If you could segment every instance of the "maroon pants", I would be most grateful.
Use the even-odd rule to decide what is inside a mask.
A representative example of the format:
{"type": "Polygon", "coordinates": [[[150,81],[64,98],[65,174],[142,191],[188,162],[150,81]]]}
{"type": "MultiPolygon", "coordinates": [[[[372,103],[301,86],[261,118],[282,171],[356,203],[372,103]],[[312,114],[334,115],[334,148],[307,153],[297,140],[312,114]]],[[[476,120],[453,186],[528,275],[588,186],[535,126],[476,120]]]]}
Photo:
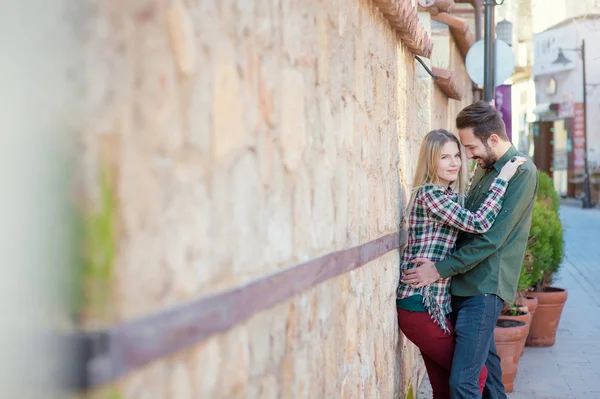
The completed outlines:
{"type": "MultiPolygon", "coordinates": [[[[449,381],[454,351],[455,339],[452,325],[448,319],[448,325],[452,334],[446,334],[431,318],[428,312],[415,312],[406,310],[401,308],[397,308],[399,326],[406,337],[420,349],[432,387],[433,395],[434,399],[450,399],[449,381]]],[[[488,373],[485,364],[479,376],[480,392],[483,392],[488,373]]]]}

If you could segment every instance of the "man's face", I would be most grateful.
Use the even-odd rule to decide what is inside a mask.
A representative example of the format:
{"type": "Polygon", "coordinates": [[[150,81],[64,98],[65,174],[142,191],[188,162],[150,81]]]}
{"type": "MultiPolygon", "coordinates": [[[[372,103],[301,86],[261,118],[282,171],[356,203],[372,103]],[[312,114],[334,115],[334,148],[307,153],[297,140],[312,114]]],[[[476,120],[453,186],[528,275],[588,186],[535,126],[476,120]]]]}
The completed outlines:
{"type": "Polygon", "coordinates": [[[497,160],[497,158],[493,153],[491,148],[474,135],[474,128],[470,127],[466,128],[460,129],[458,131],[461,143],[465,148],[467,159],[475,159],[480,168],[491,169],[497,160]]]}

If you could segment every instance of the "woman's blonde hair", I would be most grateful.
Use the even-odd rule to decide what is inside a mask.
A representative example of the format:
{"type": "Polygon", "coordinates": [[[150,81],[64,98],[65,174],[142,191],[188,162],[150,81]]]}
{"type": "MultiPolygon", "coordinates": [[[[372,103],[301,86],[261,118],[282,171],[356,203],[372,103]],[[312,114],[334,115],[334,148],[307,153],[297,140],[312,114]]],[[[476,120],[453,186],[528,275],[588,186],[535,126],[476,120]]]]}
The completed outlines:
{"type": "MultiPolygon", "coordinates": [[[[409,216],[419,189],[427,185],[441,185],[437,172],[443,146],[448,142],[452,142],[456,143],[461,156],[461,160],[463,165],[465,164],[459,140],[455,135],[443,129],[439,129],[428,132],[421,144],[416,168],[413,181],[411,195],[407,210],[407,215],[409,216]]],[[[464,170],[461,166],[457,179],[451,186],[454,192],[458,193],[461,203],[464,195],[465,184],[464,183],[466,179],[464,174],[464,170]]]]}

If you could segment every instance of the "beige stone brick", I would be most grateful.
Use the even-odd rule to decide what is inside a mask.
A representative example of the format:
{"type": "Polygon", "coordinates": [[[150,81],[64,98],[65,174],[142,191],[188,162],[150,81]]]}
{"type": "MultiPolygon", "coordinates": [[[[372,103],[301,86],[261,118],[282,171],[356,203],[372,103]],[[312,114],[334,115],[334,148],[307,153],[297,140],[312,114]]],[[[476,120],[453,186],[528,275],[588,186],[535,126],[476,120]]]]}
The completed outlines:
{"type": "Polygon", "coordinates": [[[355,62],[354,71],[355,96],[360,106],[364,105],[365,99],[365,92],[364,94],[365,86],[364,82],[365,66],[365,56],[363,40],[362,35],[362,31],[358,29],[355,40],[355,51],[354,64],[355,62]]]}
{"type": "Polygon", "coordinates": [[[310,249],[312,240],[313,229],[311,224],[312,220],[312,193],[313,187],[310,176],[306,170],[300,169],[295,175],[293,191],[293,221],[302,221],[302,223],[294,223],[293,240],[294,244],[293,249],[295,257],[300,261],[304,261],[309,259],[311,253],[310,249]]]}
{"type": "MultiPolygon", "coordinates": [[[[242,37],[237,44],[241,50],[238,56],[238,73],[242,79],[241,92],[241,99],[243,106],[245,120],[244,123],[244,128],[251,131],[246,133],[246,144],[252,147],[255,147],[256,134],[254,130],[265,123],[263,112],[261,108],[260,90],[259,86],[261,82],[260,71],[260,50],[258,46],[256,37],[251,31],[247,31],[242,37]]],[[[265,100],[269,100],[268,96],[265,100]]]]}
{"type": "Polygon", "coordinates": [[[125,380],[121,383],[119,389],[125,398],[138,399],[156,399],[168,397],[168,370],[167,361],[163,360],[152,364],[134,373],[127,376],[125,380]]]}
{"type": "Polygon", "coordinates": [[[345,357],[339,349],[340,347],[340,342],[337,338],[336,332],[341,328],[338,326],[334,326],[332,330],[328,331],[323,342],[324,362],[324,369],[321,369],[321,373],[323,374],[326,384],[324,391],[324,397],[334,397],[337,393],[337,384],[339,381],[340,369],[341,371],[340,365],[343,364],[342,356],[345,357]]]}
{"type": "Polygon", "coordinates": [[[192,398],[195,396],[193,392],[193,377],[191,373],[190,365],[182,362],[175,362],[175,364],[171,366],[171,371],[168,398],[192,398]]]}
{"type": "MultiPolygon", "coordinates": [[[[211,102],[214,82],[212,75],[207,73],[197,73],[191,85],[191,90],[188,107],[186,114],[187,117],[185,123],[187,134],[186,140],[193,149],[198,152],[203,161],[209,164],[210,160],[212,143],[211,142],[212,123],[211,112],[212,106],[211,102]]],[[[213,60],[203,52],[199,52],[199,63],[209,68],[213,67],[213,60]]]]}
{"type": "Polygon", "coordinates": [[[332,167],[328,167],[323,161],[317,161],[312,164],[313,170],[313,175],[312,180],[314,187],[312,202],[312,208],[311,245],[315,250],[320,251],[330,249],[333,242],[334,234],[334,221],[333,186],[333,175],[332,167]]]}
{"type": "Polygon", "coordinates": [[[280,266],[284,265],[293,258],[293,230],[294,226],[293,219],[293,205],[292,186],[289,177],[286,175],[279,151],[273,152],[273,174],[272,185],[269,190],[265,191],[266,199],[265,217],[266,229],[266,244],[264,248],[264,256],[266,264],[271,268],[275,265],[280,266]]]}
{"type": "Polygon", "coordinates": [[[279,370],[286,350],[286,342],[287,338],[286,331],[287,327],[285,322],[288,314],[289,305],[287,302],[279,305],[269,311],[271,315],[271,325],[268,332],[270,345],[269,348],[269,367],[274,372],[279,370]]]}
{"type": "Polygon", "coordinates": [[[327,25],[327,16],[321,13],[317,18],[318,44],[318,84],[324,84],[329,80],[330,72],[329,56],[330,52],[329,43],[329,36],[330,32],[327,25]]]}
{"type": "Polygon", "coordinates": [[[346,334],[346,342],[345,346],[346,360],[348,362],[352,360],[355,355],[357,351],[358,343],[358,331],[357,327],[358,323],[358,310],[356,307],[356,305],[350,302],[346,311],[346,324],[345,328],[346,334]]]}
{"type": "Polygon", "coordinates": [[[370,234],[369,239],[375,239],[380,236],[381,236],[384,231],[383,220],[382,220],[384,212],[383,201],[383,197],[384,193],[383,188],[383,176],[379,170],[368,177],[369,191],[369,230],[370,234]]]}
{"type": "Polygon", "coordinates": [[[233,251],[233,270],[237,275],[247,279],[254,277],[261,272],[264,261],[265,226],[264,221],[264,198],[256,154],[252,152],[246,152],[234,167],[231,181],[233,198],[232,206],[229,210],[230,216],[235,222],[235,227],[232,231],[234,235],[230,238],[236,243],[254,242],[254,245],[236,245],[233,251]]]}
{"type": "Polygon", "coordinates": [[[306,398],[318,398],[325,397],[325,387],[327,383],[333,383],[325,379],[324,370],[325,360],[324,349],[322,345],[322,341],[319,339],[315,339],[310,342],[308,346],[308,369],[311,376],[306,388],[306,398]]]}
{"type": "MultiPolygon", "coordinates": [[[[368,146],[364,145],[365,136],[368,136],[367,117],[363,111],[359,108],[356,108],[354,128],[353,143],[352,147],[354,151],[352,161],[354,161],[352,165],[352,182],[356,184],[357,176],[357,168],[363,168],[363,159],[365,156],[364,152],[368,150],[368,146]]],[[[352,207],[349,209],[356,209],[352,207]]]]}
{"type": "Polygon", "coordinates": [[[147,144],[161,151],[168,152],[175,151],[181,146],[183,139],[181,123],[178,112],[179,103],[178,86],[175,63],[171,56],[171,46],[169,42],[169,36],[162,25],[157,20],[150,23],[140,24],[138,34],[140,39],[135,48],[135,56],[145,61],[137,64],[136,72],[136,81],[133,89],[135,110],[140,117],[136,120],[141,125],[136,127],[146,132],[147,144]]]}
{"type": "Polygon", "coordinates": [[[295,352],[294,361],[294,376],[292,386],[293,397],[300,399],[310,399],[310,386],[313,379],[310,367],[310,362],[308,346],[304,346],[295,352]]]}
{"type": "Polygon", "coordinates": [[[281,7],[282,23],[285,28],[282,31],[283,41],[282,45],[283,52],[292,65],[313,65],[318,51],[313,47],[314,33],[316,32],[315,19],[311,17],[314,12],[313,4],[309,1],[301,1],[297,2],[285,1],[281,1],[281,7]]]}
{"type": "Polygon", "coordinates": [[[192,356],[193,368],[196,372],[193,378],[194,388],[199,398],[219,398],[217,390],[220,377],[220,373],[223,368],[222,364],[223,360],[219,342],[224,339],[221,337],[211,337],[210,339],[198,345],[194,351],[192,356]]]}
{"type": "Polygon", "coordinates": [[[261,47],[267,50],[271,50],[276,49],[277,51],[281,50],[282,41],[282,37],[281,33],[282,29],[281,0],[272,0],[268,1],[258,1],[254,3],[255,13],[255,20],[251,30],[257,35],[258,41],[261,47]]]}
{"type": "Polygon", "coordinates": [[[278,379],[280,386],[280,398],[286,398],[293,399],[296,397],[296,393],[294,390],[294,384],[295,376],[294,363],[295,357],[293,353],[288,353],[284,356],[281,367],[279,371],[278,379]]]}
{"type": "Polygon", "coordinates": [[[229,331],[224,339],[220,343],[220,352],[222,355],[222,360],[221,367],[218,372],[219,374],[219,383],[218,387],[219,393],[224,398],[234,398],[243,397],[248,388],[250,367],[249,366],[249,347],[247,330],[245,326],[238,326],[229,331]]]}
{"type": "Polygon", "coordinates": [[[348,168],[348,229],[347,233],[348,243],[349,246],[355,246],[359,241],[359,214],[355,211],[358,207],[358,203],[359,199],[357,194],[358,188],[356,184],[356,175],[357,165],[353,163],[349,163],[348,168]]]}
{"type": "Polygon", "coordinates": [[[287,68],[282,71],[281,101],[282,101],[280,118],[281,134],[281,142],[283,153],[283,161],[287,169],[294,170],[301,161],[307,142],[306,132],[305,95],[304,79],[301,73],[295,70],[287,68]]]}
{"type": "Polygon", "coordinates": [[[250,370],[250,378],[255,379],[268,372],[270,364],[269,360],[270,340],[270,336],[269,332],[272,322],[272,316],[270,312],[263,312],[253,317],[246,325],[248,333],[249,349],[249,362],[252,366],[250,370]]]}
{"type": "Polygon", "coordinates": [[[295,336],[296,340],[294,350],[295,351],[306,346],[311,340],[317,339],[320,335],[319,331],[315,331],[317,320],[316,310],[318,298],[316,296],[317,289],[313,288],[296,298],[294,301],[296,305],[296,315],[297,327],[295,336]]]}
{"type": "Polygon", "coordinates": [[[118,309],[118,318],[126,320],[148,314],[156,309],[161,296],[165,294],[165,289],[169,286],[171,279],[170,275],[161,258],[152,253],[148,248],[157,248],[161,246],[162,241],[159,235],[144,234],[139,231],[133,231],[132,237],[128,240],[123,242],[126,248],[118,265],[123,265],[120,269],[116,293],[120,301],[118,309]]]}
{"type": "Polygon", "coordinates": [[[196,72],[197,64],[197,60],[196,47],[194,37],[194,28],[192,20],[186,6],[183,4],[182,0],[171,0],[167,12],[167,19],[168,27],[171,38],[175,59],[180,70],[183,74],[190,75],[196,72]]]}
{"type": "Polygon", "coordinates": [[[267,374],[260,380],[259,385],[260,390],[259,395],[255,398],[260,399],[277,399],[280,397],[279,390],[279,386],[278,382],[276,378],[273,374],[267,374]]]}
{"type": "Polygon", "coordinates": [[[369,238],[370,234],[369,229],[369,201],[368,178],[367,173],[362,169],[357,169],[356,172],[355,183],[356,190],[355,194],[357,197],[358,206],[356,211],[357,215],[358,233],[358,242],[366,242],[369,238]]]}
{"type": "Polygon", "coordinates": [[[234,254],[231,248],[232,237],[238,237],[235,223],[224,223],[221,221],[232,220],[232,209],[234,205],[235,198],[231,180],[231,172],[229,168],[224,165],[217,164],[213,166],[208,188],[210,195],[210,206],[211,210],[210,219],[210,233],[212,237],[208,258],[212,264],[211,267],[214,271],[214,275],[217,281],[213,280],[213,287],[228,288],[237,282],[237,278],[232,271],[233,258],[234,254]],[[230,281],[223,283],[228,278],[230,281]]]}
{"type": "Polygon", "coordinates": [[[344,246],[345,248],[348,244],[349,228],[349,199],[350,193],[347,162],[344,157],[340,157],[335,170],[336,174],[332,182],[332,192],[334,207],[334,215],[335,219],[334,224],[334,241],[337,247],[344,246]]]}
{"type": "Polygon", "coordinates": [[[237,155],[245,145],[246,135],[244,109],[242,101],[241,79],[236,66],[234,46],[227,40],[222,40],[214,72],[214,82],[212,98],[212,160],[219,162],[223,161],[228,157],[237,155]]]}

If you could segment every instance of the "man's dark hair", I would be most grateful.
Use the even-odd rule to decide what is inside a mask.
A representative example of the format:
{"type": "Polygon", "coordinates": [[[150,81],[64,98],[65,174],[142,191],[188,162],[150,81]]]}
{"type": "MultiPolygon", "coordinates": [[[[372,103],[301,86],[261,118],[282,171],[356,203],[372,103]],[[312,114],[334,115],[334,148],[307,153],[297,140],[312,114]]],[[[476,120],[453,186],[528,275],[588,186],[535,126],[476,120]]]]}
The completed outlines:
{"type": "Polygon", "coordinates": [[[474,135],[481,140],[486,147],[488,146],[487,141],[492,134],[496,134],[501,140],[509,141],[505,128],[505,125],[498,111],[491,105],[484,101],[479,101],[468,106],[461,110],[456,119],[456,125],[458,129],[468,128],[470,127],[474,128],[474,135]]]}

